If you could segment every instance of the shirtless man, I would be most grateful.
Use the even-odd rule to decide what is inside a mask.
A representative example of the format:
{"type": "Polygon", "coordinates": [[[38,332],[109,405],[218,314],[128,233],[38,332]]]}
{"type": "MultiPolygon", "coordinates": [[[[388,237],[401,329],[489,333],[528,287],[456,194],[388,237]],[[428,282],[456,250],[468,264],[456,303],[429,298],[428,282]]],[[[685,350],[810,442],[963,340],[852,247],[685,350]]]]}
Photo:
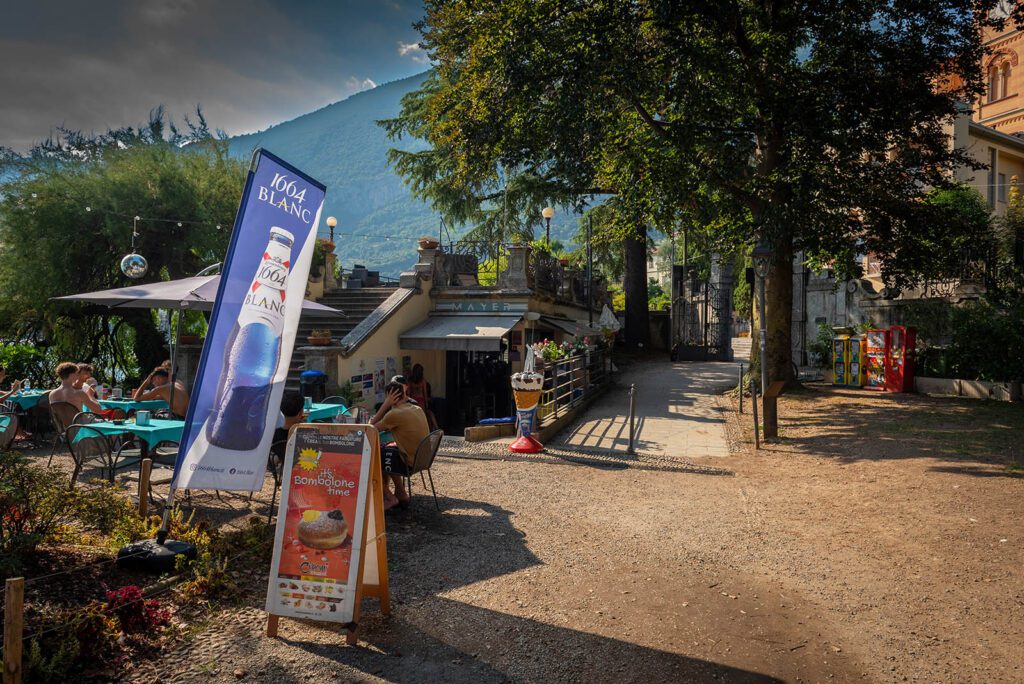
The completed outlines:
{"type": "Polygon", "coordinates": [[[50,404],[65,402],[73,405],[80,411],[86,408],[93,413],[104,415],[106,411],[90,395],[86,390],[75,386],[79,379],[79,370],[77,364],[70,362],[61,362],[56,369],[56,373],[61,383],[59,387],[51,391],[49,395],[50,404]]]}
{"type": "Polygon", "coordinates": [[[184,417],[187,412],[189,401],[189,396],[183,383],[179,380],[175,380],[173,384],[173,404],[171,400],[171,384],[169,371],[162,366],[157,366],[133,393],[132,400],[139,401],[162,400],[167,402],[175,416],[184,417]]]}
{"type": "Polygon", "coordinates": [[[89,393],[90,397],[95,400],[98,399],[96,389],[98,384],[93,375],[93,368],[90,364],[84,363],[78,363],[78,378],[75,384],[76,387],[89,393]]]}

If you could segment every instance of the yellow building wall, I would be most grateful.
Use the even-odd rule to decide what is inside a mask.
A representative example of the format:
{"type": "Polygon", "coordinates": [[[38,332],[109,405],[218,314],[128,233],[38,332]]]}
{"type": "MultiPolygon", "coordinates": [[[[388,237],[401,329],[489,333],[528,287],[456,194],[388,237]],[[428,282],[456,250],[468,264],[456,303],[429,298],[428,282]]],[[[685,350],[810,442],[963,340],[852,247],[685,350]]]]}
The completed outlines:
{"type": "Polygon", "coordinates": [[[983,58],[981,67],[987,90],[975,105],[974,120],[1004,133],[1013,134],[1024,130],[1024,63],[1020,63],[1020,57],[1024,52],[1024,32],[1015,29],[1011,20],[1003,31],[997,33],[989,29],[985,37],[986,43],[992,52],[983,58]]]}
{"type": "Polygon", "coordinates": [[[954,125],[955,146],[964,148],[971,157],[986,167],[976,170],[964,166],[957,169],[955,176],[961,182],[975,189],[989,202],[995,214],[1000,215],[1005,213],[1007,205],[1006,201],[1013,176],[1017,176],[1018,184],[1024,186],[1024,140],[1010,139],[981,130],[973,123],[971,127],[954,125]],[[996,153],[995,162],[995,172],[990,174],[989,166],[991,162],[993,149],[996,153]]]}
{"type": "MultiPolygon", "coordinates": [[[[403,373],[402,364],[404,355],[411,357],[411,364],[423,364],[425,377],[430,384],[434,396],[443,397],[445,392],[445,352],[441,350],[402,350],[399,341],[402,333],[425,320],[432,309],[430,295],[431,281],[422,281],[421,290],[404,302],[351,356],[339,358],[339,377],[341,384],[351,380],[352,376],[375,373],[378,359],[396,358],[396,373],[403,373]]],[[[372,389],[364,389],[364,399],[358,404],[372,410],[376,401],[372,389]]],[[[391,380],[386,376],[385,381],[391,380]]]]}

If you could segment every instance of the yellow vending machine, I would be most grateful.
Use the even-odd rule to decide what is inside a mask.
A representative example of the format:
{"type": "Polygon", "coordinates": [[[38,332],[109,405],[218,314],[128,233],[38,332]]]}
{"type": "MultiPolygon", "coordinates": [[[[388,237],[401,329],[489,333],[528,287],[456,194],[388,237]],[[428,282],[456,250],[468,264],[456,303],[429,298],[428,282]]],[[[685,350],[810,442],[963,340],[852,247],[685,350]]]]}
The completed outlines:
{"type": "Polygon", "coordinates": [[[865,337],[854,335],[854,331],[848,327],[836,327],[832,329],[835,334],[833,341],[833,369],[834,375],[832,384],[837,386],[862,387],[866,384],[867,376],[866,356],[867,350],[867,341],[865,337]]]}

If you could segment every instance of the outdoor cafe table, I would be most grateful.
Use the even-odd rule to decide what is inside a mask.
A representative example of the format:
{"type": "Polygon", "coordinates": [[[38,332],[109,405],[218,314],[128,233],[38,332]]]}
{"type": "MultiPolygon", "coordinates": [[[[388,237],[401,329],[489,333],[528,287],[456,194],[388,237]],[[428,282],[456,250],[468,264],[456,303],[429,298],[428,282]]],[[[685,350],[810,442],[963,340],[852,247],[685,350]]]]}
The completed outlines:
{"type": "Polygon", "coordinates": [[[144,401],[137,401],[129,399],[104,399],[97,402],[105,409],[120,409],[127,414],[132,411],[145,410],[156,410],[169,408],[168,404],[164,401],[159,399],[144,401]]]}
{"type": "Polygon", "coordinates": [[[47,392],[40,390],[35,390],[25,391],[23,390],[9,396],[7,400],[17,405],[22,410],[28,410],[35,406],[47,392]]]}
{"type": "Polygon", "coordinates": [[[152,418],[149,425],[142,426],[133,421],[125,421],[119,424],[107,421],[97,421],[86,425],[110,437],[126,434],[131,434],[139,438],[144,452],[153,447],[160,442],[167,441],[180,442],[185,421],[181,420],[161,419],[152,418]]]}

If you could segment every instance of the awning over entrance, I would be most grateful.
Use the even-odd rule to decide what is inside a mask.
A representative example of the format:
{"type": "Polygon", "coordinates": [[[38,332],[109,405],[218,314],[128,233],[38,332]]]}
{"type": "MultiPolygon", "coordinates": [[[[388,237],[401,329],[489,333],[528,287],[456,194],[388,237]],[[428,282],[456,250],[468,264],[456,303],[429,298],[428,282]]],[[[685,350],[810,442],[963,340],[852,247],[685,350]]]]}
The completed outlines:
{"type": "Polygon", "coordinates": [[[465,315],[453,314],[431,316],[425,321],[400,335],[400,345],[402,349],[439,349],[455,351],[501,351],[501,339],[521,320],[521,314],[509,315],[465,315]]]}
{"type": "Polygon", "coordinates": [[[575,336],[582,335],[596,335],[600,333],[600,329],[591,327],[584,323],[579,323],[566,319],[548,316],[540,316],[540,322],[575,336]]]}

